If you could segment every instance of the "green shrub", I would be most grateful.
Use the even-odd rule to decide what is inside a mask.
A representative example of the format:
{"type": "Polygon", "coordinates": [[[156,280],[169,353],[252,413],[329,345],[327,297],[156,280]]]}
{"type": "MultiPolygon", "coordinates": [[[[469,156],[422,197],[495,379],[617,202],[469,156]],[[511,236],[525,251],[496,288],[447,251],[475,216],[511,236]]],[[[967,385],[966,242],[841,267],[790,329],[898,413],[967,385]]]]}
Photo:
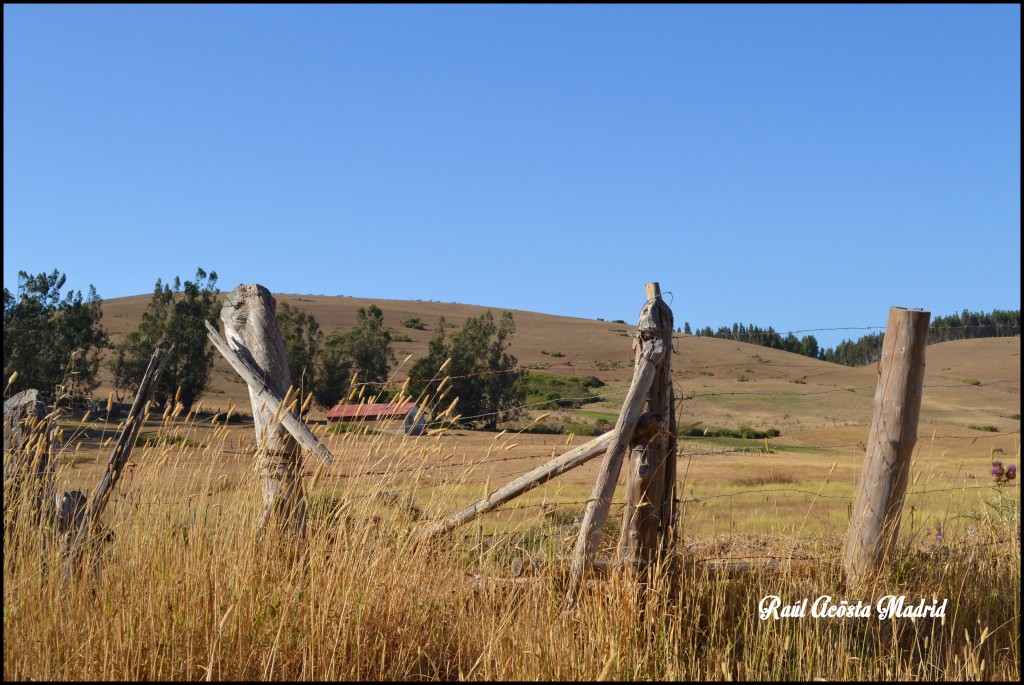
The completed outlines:
{"type": "Polygon", "coordinates": [[[561,427],[549,425],[543,422],[537,422],[539,423],[534,423],[525,428],[520,432],[524,434],[561,434],[562,431],[561,427]]]}
{"type": "Polygon", "coordinates": [[[693,426],[688,429],[684,430],[678,434],[682,437],[721,437],[762,440],[766,438],[772,438],[777,437],[782,434],[778,429],[773,427],[765,430],[760,430],[754,429],[748,426],[741,426],[736,430],[718,427],[712,427],[704,429],[697,426],[693,426]]]}
{"type": "Polygon", "coordinates": [[[581,421],[571,421],[565,425],[563,432],[568,433],[572,433],[578,436],[594,436],[598,434],[598,431],[591,425],[581,421]]]}
{"type": "Polygon", "coordinates": [[[426,324],[422,322],[419,318],[415,317],[405,319],[401,322],[404,327],[412,329],[421,330],[426,330],[426,324]]]}

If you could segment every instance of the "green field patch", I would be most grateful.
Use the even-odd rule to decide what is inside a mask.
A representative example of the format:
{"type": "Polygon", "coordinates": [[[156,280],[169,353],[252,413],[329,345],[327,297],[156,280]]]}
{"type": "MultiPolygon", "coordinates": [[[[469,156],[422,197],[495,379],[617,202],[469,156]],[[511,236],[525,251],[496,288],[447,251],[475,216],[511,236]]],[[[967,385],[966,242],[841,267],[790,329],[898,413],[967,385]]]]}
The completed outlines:
{"type": "Polygon", "coordinates": [[[326,429],[324,433],[334,435],[353,433],[364,435],[377,435],[382,432],[369,426],[355,423],[343,422],[337,423],[331,423],[326,429]]]}
{"type": "Polygon", "coordinates": [[[618,420],[619,413],[582,410],[576,410],[576,415],[580,417],[597,421],[603,420],[613,424],[618,420]]]}
{"type": "Polygon", "coordinates": [[[700,393],[695,393],[693,399],[707,402],[713,405],[720,405],[738,409],[745,407],[753,409],[760,409],[766,407],[774,409],[784,409],[791,413],[799,413],[803,411],[809,411],[816,408],[800,393],[790,393],[766,391],[762,394],[732,394],[728,393],[704,395],[700,393]]]}
{"type": "MultiPolygon", "coordinates": [[[[746,439],[734,437],[718,436],[679,436],[679,440],[687,443],[706,444],[716,447],[734,449],[759,450],[763,451],[765,447],[764,439],[746,439]]],[[[810,454],[825,453],[826,449],[818,447],[790,444],[777,443],[769,438],[769,449],[773,452],[788,452],[810,454]]],[[[684,458],[686,454],[681,454],[679,458],[684,458]]]]}

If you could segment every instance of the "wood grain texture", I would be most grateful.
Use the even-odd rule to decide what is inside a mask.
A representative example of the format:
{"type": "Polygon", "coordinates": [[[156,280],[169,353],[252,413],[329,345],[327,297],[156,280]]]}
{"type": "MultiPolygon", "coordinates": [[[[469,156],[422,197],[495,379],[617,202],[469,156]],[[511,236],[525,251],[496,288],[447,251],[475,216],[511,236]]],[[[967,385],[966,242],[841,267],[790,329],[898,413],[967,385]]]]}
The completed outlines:
{"type": "MultiPolygon", "coordinates": [[[[660,363],[646,402],[647,410],[658,418],[663,428],[646,441],[631,450],[625,493],[625,501],[618,552],[620,563],[630,565],[637,571],[643,571],[660,557],[673,541],[676,445],[674,403],[671,370],[671,355],[667,354],[660,363]]],[[[671,347],[673,327],[673,314],[661,297],[657,283],[648,285],[648,296],[654,300],[651,310],[654,325],[660,332],[665,347],[671,347]]]]}
{"type": "Polygon", "coordinates": [[[259,402],[272,409],[280,423],[305,450],[315,455],[322,460],[325,466],[331,466],[335,457],[329,450],[298,417],[294,411],[289,411],[284,408],[284,397],[275,395],[271,390],[263,385],[261,372],[252,360],[231,348],[216,329],[207,323],[208,337],[215,348],[246,383],[249,388],[258,388],[257,397],[259,402]]]}
{"type": "Polygon", "coordinates": [[[893,307],[890,311],[878,366],[878,379],[873,405],[873,417],[844,555],[844,569],[850,582],[869,576],[880,567],[893,551],[899,530],[904,498],[909,478],[911,458],[917,439],[917,426],[920,413],[925,366],[925,350],[930,317],[929,312],[893,307]]]}

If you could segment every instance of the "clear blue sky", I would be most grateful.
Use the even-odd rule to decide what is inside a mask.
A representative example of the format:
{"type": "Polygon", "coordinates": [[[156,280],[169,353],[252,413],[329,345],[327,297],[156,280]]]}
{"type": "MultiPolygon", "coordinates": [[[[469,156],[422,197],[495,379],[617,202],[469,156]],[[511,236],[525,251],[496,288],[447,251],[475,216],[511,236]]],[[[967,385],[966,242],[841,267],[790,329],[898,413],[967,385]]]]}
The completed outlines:
{"type": "MultiPolygon", "coordinates": [[[[635,322],[649,280],[669,291],[677,323],[716,327],[738,321],[789,330],[884,324],[890,305],[926,308],[934,313],[1020,308],[1020,6],[4,6],[4,287],[15,290],[18,272],[63,271],[75,289],[94,284],[103,299],[151,292],[156,279],[192,278],[197,266],[218,272],[221,290],[256,281],[276,292],[445,301],[635,322]]],[[[816,333],[827,346],[860,332],[816,333]]]]}

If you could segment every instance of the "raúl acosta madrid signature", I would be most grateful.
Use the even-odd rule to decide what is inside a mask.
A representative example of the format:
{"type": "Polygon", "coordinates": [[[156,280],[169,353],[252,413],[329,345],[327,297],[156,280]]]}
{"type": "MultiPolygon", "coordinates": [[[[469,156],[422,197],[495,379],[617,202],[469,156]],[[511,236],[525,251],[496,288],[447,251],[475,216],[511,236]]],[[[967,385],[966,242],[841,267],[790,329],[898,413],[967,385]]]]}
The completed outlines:
{"type": "Polygon", "coordinates": [[[814,599],[806,598],[790,603],[784,602],[778,595],[767,595],[760,600],[758,611],[761,620],[778,620],[796,618],[868,618],[875,617],[879,620],[898,618],[912,618],[935,617],[944,618],[948,600],[933,599],[929,601],[922,598],[918,601],[909,600],[903,595],[885,595],[873,603],[862,600],[853,601],[844,599],[836,600],[830,595],[822,595],[814,599]]]}

